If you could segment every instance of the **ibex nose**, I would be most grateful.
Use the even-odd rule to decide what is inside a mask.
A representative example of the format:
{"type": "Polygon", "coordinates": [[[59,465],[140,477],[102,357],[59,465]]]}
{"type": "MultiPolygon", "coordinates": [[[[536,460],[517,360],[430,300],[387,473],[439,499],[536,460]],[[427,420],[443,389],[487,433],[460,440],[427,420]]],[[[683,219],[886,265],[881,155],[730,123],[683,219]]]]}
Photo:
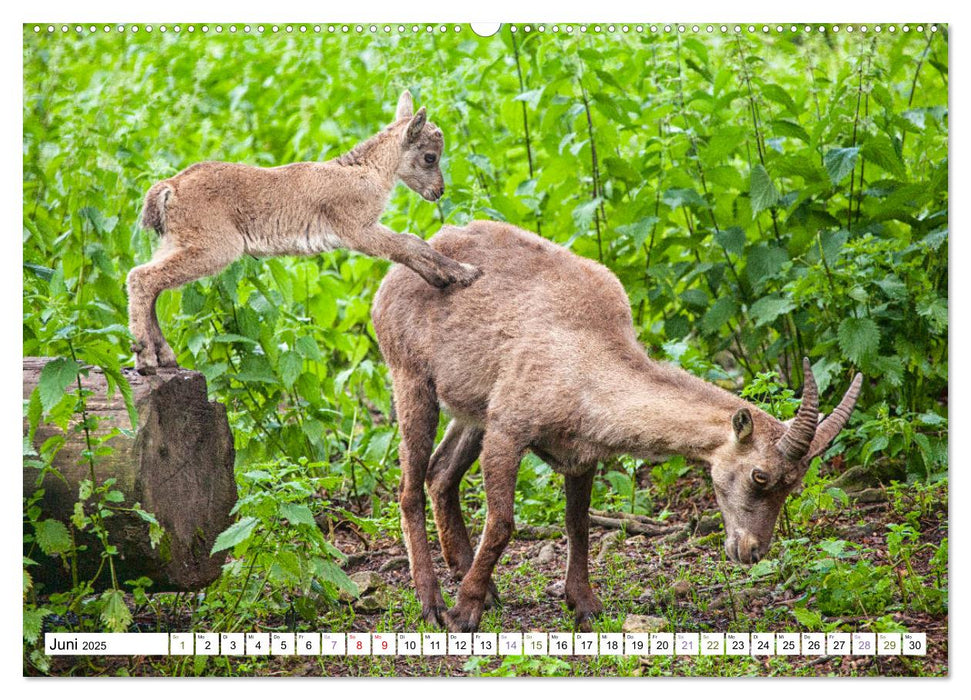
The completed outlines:
{"type": "Polygon", "coordinates": [[[756,563],[760,560],[763,553],[762,547],[755,536],[750,533],[743,531],[731,534],[727,540],[725,546],[728,557],[735,562],[745,565],[752,565],[756,563]]]}

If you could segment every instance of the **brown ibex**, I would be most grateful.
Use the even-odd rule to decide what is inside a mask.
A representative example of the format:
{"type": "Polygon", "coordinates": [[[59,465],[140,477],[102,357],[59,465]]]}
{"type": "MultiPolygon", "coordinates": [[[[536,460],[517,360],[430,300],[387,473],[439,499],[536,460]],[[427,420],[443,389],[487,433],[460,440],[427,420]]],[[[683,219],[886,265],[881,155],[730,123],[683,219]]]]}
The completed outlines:
{"type": "Polygon", "coordinates": [[[437,288],[451,284],[468,285],[480,275],[476,268],[448,259],[413,234],[397,234],[378,222],[398,179],[427,200],[436,201],[445,191],[440,165],[444,142],[442,131],[426,120],[425,107],[414,113],[411,94],[405,90],[399,100],[394,124],[340,157],[326,162],[309,162],[266,168],[234,163],[200,162],[149,188],[141,216],[142,227],[155,229],[161,236],[161,244],[152,261],[131,270],[128,276],[129,321],[138,372],[154,373],[158,366],[177,366],[176,357],[161,331],[154,308],[159,293],[216,273],[244,254],[256,256],[311,255],[341,247],[403,263],[437,288]]]}
{"type": "Polygon", "coordinates": [[[445,227],[429,241],[439,252],[484,270],[473,292],[454,287],[438,291],[396,266],[389,272],[375,297],[371,319],[391,373],[400,431],[402,529],[423,618],[454,631],[476,630],[485,606],[497,595],[490,576],[512,533],[514,496],[520,460],[529,449],[565,476],[568,558],[564,598],[584,630],[602,609],[588,578],[588,510],[597,462],[622,453],[642,458],[679,454],[708,465],[726,529],[725,547],[729,559],[751,565],[766,553],[783,500],[803,479],[811,459],[823,451],[847,422],[863,382],[859,373],[833,414],[818,423],[817,387],[806,359],[802,404],[791,423],[784,423],[730,393],[674,367],[650,360],[636,338],[628,298],[616,277],[604,267],[512,225],[478,221],[463,228],[445,227]],[[458,483],[477,457],[480,461],[488,506],[485,529],[474,555],[460,508],[458,483]],[[456,605],[447,611],[434,573],[426,530],[423,486],[427,483],[445,562],[461,581],[456,605]],[[442,441],[433,452],[440,405],[453,416],[442,441]]]}

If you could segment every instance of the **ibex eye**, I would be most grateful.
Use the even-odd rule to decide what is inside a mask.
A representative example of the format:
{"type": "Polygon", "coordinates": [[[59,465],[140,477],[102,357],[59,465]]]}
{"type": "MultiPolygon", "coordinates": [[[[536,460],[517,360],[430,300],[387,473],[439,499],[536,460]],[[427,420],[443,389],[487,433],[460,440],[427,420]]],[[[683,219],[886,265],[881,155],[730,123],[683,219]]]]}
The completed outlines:
{"type": "Polygon", "coordinates": [[[434,164],[436,161],[436,156],[433,154],[428,153],[424,155],[424,161],[429,164],[434,164]]]}
{"type": "Polygon", "coordinates": [[[768,483],[769,478],[767,473],[760,469],[756,468],[752,470],[751,475],[752,481],[759,485],[763,486],[768,483]]]}

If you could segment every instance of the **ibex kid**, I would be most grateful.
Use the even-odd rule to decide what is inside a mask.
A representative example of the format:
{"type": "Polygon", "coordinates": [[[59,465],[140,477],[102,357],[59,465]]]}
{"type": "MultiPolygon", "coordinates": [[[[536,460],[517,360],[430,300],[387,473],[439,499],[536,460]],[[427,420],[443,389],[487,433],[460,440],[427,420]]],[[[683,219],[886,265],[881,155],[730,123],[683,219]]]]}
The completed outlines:
{"type": "Polygon", "coordinates": [[[395,121],[381,132],[336,159],[325,162],[307,162],[268,168],[221,162],[200,162],[149,188],[141,216],[142,227],[155,229],[161,236],[161,244],[151,262],[132,269],[128,275],[129,321],[138,372],[152,374],[159,367],[177,367],[176,356],[163,336],[154,310],[159,293],[216,273],[244,254],[256,256],[311,255],[341,247],[402,263],[436,287],[471,284],[480,274],[477,268],[449,259],[412,234],[397,234],[378,222],[398,178],[428,201],[436,201],[445,191],[440,165],[444,142],[441,130],[427,120],[424,106],[414,114],[412,97],[406,90],[399,99],[395,121]]]}
{"type": "Polygon", "coordinates": [[[677,368],[650,360],[638,341],[625,291],[610,270],[532,234],[503,223],[477,221],[463,228],[445,227],[429,242],[442,253],[484,270],[474,290],[428,288],[396,265],[385,278],[375,298],[371,315],[379,343],[391,372],[400,431],[402,528],[424,620],[458,631],[476,630],[485,605],[496,595],[490,576],[512,533],[514,497],[519,463],[528,449],[565,476],[568,553],[565,598],[582,630],[603,609],[588,580],[588,510],[597,462],[623,453],[644,459],[678,454],[708,464],[726,529],[725,548],[730,560],[752,565],[767,551],[780,509],[788,493],[800,483],[813,457],[822,453],[847,422],[863,382],[859,373],[833,413],[818,424],[818,391],[807,359],[804,363],[804,389],[801,405],[792,423],[783,423],[738,397],[677,368]],[[459,486],[462,476],[478,457],[488,502],[485,529],[474,554],[460,509],[459,486]],[[424,487],[427,483],[445,562],[461,581],[456,605],[447,611],[433,567],[426,530],[424,487]],[[433,453],[440,404],[453,418],[433,453]]]}

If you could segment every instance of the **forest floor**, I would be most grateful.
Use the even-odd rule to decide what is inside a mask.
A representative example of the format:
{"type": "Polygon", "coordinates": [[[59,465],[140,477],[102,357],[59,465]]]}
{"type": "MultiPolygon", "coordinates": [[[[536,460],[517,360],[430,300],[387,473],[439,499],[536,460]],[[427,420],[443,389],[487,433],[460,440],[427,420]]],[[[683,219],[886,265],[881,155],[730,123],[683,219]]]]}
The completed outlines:
{"type": "MultiPolygon", "coordinates": [[[[711,490],[701,475],[686,476],[667,508],[673,532],[653,538],[594,525],[591,529],[591,582],[606,608],[594,631],[737,632],[807,632],[793,616],[793,607],[813,608],[813,600],[776,576],[753,580],[745,568],[726,562],[722,548],[723,530],[711,490]]],[[[604,656],[444,656],[196,657],[195,662],[155,659],[106,660],[97,667],[102,674],[163,675],[438,677],[479,675],[580,676],[946,676],[948,672],[948,620],[946,611],[937,615],[919,611],[896,598],[875,615],[821,617],[825,631],[878,631],[890,624],[928,635],[926,656],[604,656]]],[[[282,617],[265,619],[253,631],[409,632],[436,631],[424,625],[410,579],[406,552],[401,540],[365,536],[340,526],[336,531],[337,544],[349,557],[344,570],[358,581],[370,581],[360,600],[333,607],[314,625],[282,617]]],[[[485,612],[480,632],[572,632],[573,620],[563,601],[563,578],[567,554],[566,538],[558,527],[521,525],[509,545],[494,574],[503,601],[500,607],[485,612]]],[[[889,500],[830,509],[812,525],[808,538],[815,543],[831,537],[853,543],[874,567],[887,565],[887,525],[901,520],[889,500]]],[[[923,511],[920,526],[920,542],[937,546],[947,534],[947,502],[923,511]]],[[[453,603],[457,584],[448,573],[433,536],[434,561],[448,603],[453,603]]],[[[930,576],[929,548],[916,547],[910,565],[915,575],[930,576]]],[[[50,670],[52,674],[91,674],[72,659],[59,657],[50,670]]],[[[782,523],[769,557],[779,557],[787,525],[782,523]]],[[[159,620],[135,617],[139,628],[158,629],[159,620]]],[[[188,630],[189,619],[168,621],[172,629],[188,630]]],[[[897,577],[909,575],[900,567],[888,569],[897,577]]]]}

